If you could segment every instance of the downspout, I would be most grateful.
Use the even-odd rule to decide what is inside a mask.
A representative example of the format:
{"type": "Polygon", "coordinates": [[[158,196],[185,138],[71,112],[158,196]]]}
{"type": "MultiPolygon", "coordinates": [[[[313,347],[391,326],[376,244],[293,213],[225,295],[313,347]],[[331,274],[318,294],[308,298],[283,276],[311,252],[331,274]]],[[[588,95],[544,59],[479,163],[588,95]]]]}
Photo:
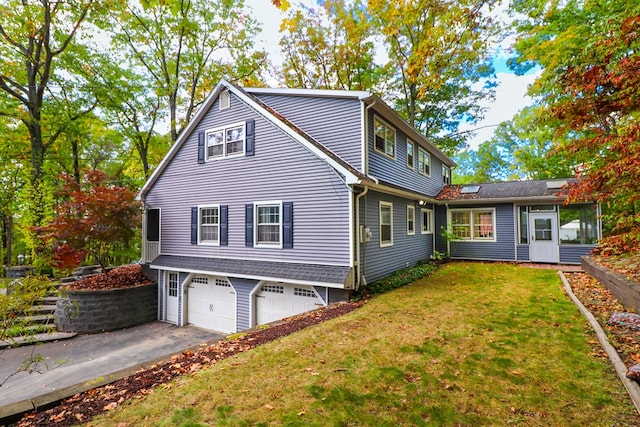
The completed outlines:
{"type": "Polygon", "coordinates": [[[364,186],[364,191],[356,196],[356,210],[355,208],[356,216],[356,264],[358,273],[356,279],[356,290],[360,289],[361,279],[361,259],[360,250],[361,240],[360,215],[360,199],[367,194],[369,189],[368,186],[364,186]]]}
{"type": "MultiPolygon", "coordinates": [[[[360,248],[362,239],[360,223],[360,201],[368,192],[369,188],[365,184],[363,192],[357,195],[355,201],[356,205],[355,209],[356,221],[356,243],[356,265],[358,273],[355,282],[355,287],[357,291],[360,287],[362,274],[361,267],[361,252],[360,248]]],[[[377,100],[375,98],[372,103],[363,108],[362,129],[362,168],[364,175],[372,179],[377,185],[378,181],[376,178],[368,176],[368,111],[376,104],[377,100]]],[[[363,100],[363,106],[365,104],[363,100]]]]}

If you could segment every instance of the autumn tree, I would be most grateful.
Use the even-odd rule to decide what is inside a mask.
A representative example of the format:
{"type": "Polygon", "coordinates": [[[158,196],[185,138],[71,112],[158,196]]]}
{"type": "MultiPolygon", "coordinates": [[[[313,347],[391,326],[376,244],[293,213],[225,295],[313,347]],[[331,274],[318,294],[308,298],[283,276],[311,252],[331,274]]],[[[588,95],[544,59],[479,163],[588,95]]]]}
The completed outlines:
{"type": "Polygon", "coordinates": [[[81,263],[87,256],[91,256],[103,269],[108,265],[108,259],[118,251],[129,249],[137,233],[140,223],[140,205],[135,199],[136,193],[128,188],[110,183],[105,173],[95,170],[85,172],[80,184],[70,174],[63,174],[60,179],[62,185],[58,195],[60,202],[56,209],[56,216],[48,225],[37,229],[52,249],[55,267],[65,269],[73,268],[81,263]]]}
{"type": "Polygon", "coordinates": [[[279,75],[280,80],[288,87],[323,89],[358,90],[378,90],[384,75],[384,68],[375,61],[375,42],[373,28],[366,9],[366,5],[363,1],[327,0],[318,8],[300,5],[295,9],[290,9],[288,14],[281,24],[282,37],[280,41],[283,63],[279,75]]]}
{"type": "Polygon", "coordinates": [[[466,150],[455,157],[456,161],[459,165],[454,174],[455,179],[467,182],[490,182],[506,180],[536,180],[571,177],[573,173],[572,162],[563,154],[553,150],[562,139],[556,133],[559,122],[548,114],[544,115],[542,107],[532,106],[523,109],[511,119],[500,124],[496,129],[492,138],[480,144],[476,150],[466,150]]]}
{"type": "Polygon", "coordinates": [[[640,3],[620,0],[596,0],[587,2],[569,2],[560,5],[537,1],[522,1],[515,4],[519,13],[527,13],[527,18],[519,23],[520,37],[516,45],[519,56],[512,61],[518,68],[525,68],[535,63],[543,68],[542,74],[532,88],[532,93],[538,97],[547,114],[559,121],[557,136],[562,137],[555,150],[574,164],[579,181],[571,190],[568,201],[595,200],[608,206],[615,236],[609,239],[614,251],[640,251],[640,134],[640,33],[640,3]]]}
{"type": "MultiPolygon", "coordinates": [[[[207,0],[147,0],[138,2],[132,0],[121,10],[114,10],[111,19],[106,23],[105,30],[110,33],[114,44],[113,58],[121,60],[115,64],[125,64],[125,68],[136,71],[137,75],[133,85],[150,88],[145,94],[148,98],[144,105],[135,106],[142,118],[148,113],[154,113],[160,104],[169,116],[170,141],[175,141],[182,129],[191,118],[196,108],[201,104],[217,82],[224,77],[244,83],[257,84],[266,63],[265,53],[254,51],[253,42],[258,30],[257,21],[245,13],[243,0],[235,0],[211,2],[207,0]],[[159,105],[154,96],[158,97],[159,105]]],[[[118,112],[119,118],[127,122],[133,132],[141,120],[132,116],[131,105],[118,112]]],[[[148,138],[150,133],[143,131],[136,138],[148,138]]],[[[147,144],[149,140],[143,141],[136,139],[137,143],[147,144]]]]}
{"type": "Polygon", "coordinates": [[[495,78],[491,58],[492,50],[498,40],[499,22],[492,17],[492,12],[500,0],[407,0],[390,2],[385,0],[369,0],[368,11],[378,32],[382,35],[394,72],[392,84],[394,106],[411,124],[422,132],[448,154],[452,154],[465,145],[467,134],[457,132],[461,122],[475,122],[483,116],[480,100],[490,99],[494,96],[495,78]]]}

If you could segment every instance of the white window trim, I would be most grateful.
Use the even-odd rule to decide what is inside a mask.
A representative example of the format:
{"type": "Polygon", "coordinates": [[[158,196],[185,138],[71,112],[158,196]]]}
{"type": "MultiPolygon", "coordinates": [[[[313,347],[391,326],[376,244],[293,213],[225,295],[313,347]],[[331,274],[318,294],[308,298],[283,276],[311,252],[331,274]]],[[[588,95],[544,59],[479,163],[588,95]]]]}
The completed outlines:
{"type": "Polygon", "coordinates": [[[407,167],[412,170],[416,169],[415,168],[416,154],[416,143],[415,143],[411,140],[407,138],[406,142],[407,144],[407,167]],[[413,148],[412,149],[412,159],[411,164],[409,164],[409,160],[408,147],[410,144],[413,148]]]}
{"type": "Polygon", "coordinates": [[[389,247],[393,246],[393,204],[389,202],[379,201],[379,239],[380,247],[389,247]],[[382,208],[387,206],[390,210],[390,242],[383,242],[382,239],[382,208]]]}
{"type": "Polygon", "coordinates": [[[442,170],[443,184],[446,185],[450,185],[452,179],[451,175],[452,173],[451,168],[445,165],[442,165],[442,170]]]}
{"type": "Polygon", "coordinates": [[[220,246],[221,219],[221,212],[219,204],[209,204],[205,205],[198,205],[198,244],[205,246],[220,246]],[[218,237],[217,241],[209,240],[211,241],[202,241],[202,209],[218,209],[218,237]]]}
{"type": "Polygon", "coordinates": [[[418,147],[418,160],[417,158],[418,164],[418,172],[422,175],[427,177],[431,177],[431,169],[432,165],[431,160],[431,154],[426,150],[420,147],[418,147]],[[429,173],[425,173],[421,170],[419,166],[420,164],[420,157],[421,153],[422,153],[426,154],[427,160],[428,158],[429,173]]]}
{"type": "Polygon", "coordinates": [[[374,151],[383,155],[391,159],[395,160],[397,155],[397,129],[384,120],[378,116],[374,114],[373,129],[373,141],[374,151]],[[376,146],[376,140],[375,142],[376,133],[375,124],[376,120],[380,122],[385,126],[391,129],[393,129],[394,133],[393,150],[394,155],[390,156],[386,151],[386,136],[385,139],[385,150],[383,151],[379,150],[376,146]]]}
{"type": "Polygon", "coordinates": [[[415,216],[415,206],[409,205],[407,205],[407,235],[415,235],[415,223],[416,225],[415,216]],[[409,227],[410,221],[410,218],[413,225],[413,229],[412,231],[409,227]]]}
{"type": "Polygon", "coordinates": [[[434,223],[433,209],[422,208],[421,211],[421,234],[433,234],[433,221],[434,223]],[[424,213],[427,213],[425,212],[429,212],[429,221],[428,228],[426,231],[424,228],[424,213]]]}
{"type": "Polygon", "coordinates": [[[205,161],[215,161],[223,159],[228,158],[239,156],[244,156],[246,152],[246,121],[240,122],[206,130],[205,133],[205,148],[204,146],[205,154],[205,161]],[[227,147],[226,132],[227,130],[236,127],[243,127],[243,136],[242,151],[237,152],[229,154],[227,154],[227,147]],[[224,140],[222,144],[223,148],[223,152],[221,156],[209,157],[208,151],[209,143],[208,145],[209,133],[220,132],[218,131],[223,131],[224,140]]]}
{"type": "Polygon", "coordinates": [[[275,201],[264,201],[254,202],[254,219],[253,217],[254,224],[253,228],[254,236],[254,248],[260,248],[283,249],[283,204],[281,200],[275,201]],[[279,210],[279,242],[271,244],[258,242],[258,216],[259,207],[265,207],[268,206],[278,206],[279,210]]]}
{"type": "Polygon", "coordinates": [[[453,212],[469,212],[470,216],[470,225],[469,223],[471,237],[467,238],[457,239],[456,242],[480,242],[495,243],[497,240],[496,215],[496,208],[469,208],[467,209],[450,209],[448,212],[448,222],[452,227],[452,222],[451,218],[453,212]],[[489,239],[490,238],[474,238],[474,224],[473,213],[477,211],[490,212],[492,213],[492,217],[493,237],[489,239]]]}

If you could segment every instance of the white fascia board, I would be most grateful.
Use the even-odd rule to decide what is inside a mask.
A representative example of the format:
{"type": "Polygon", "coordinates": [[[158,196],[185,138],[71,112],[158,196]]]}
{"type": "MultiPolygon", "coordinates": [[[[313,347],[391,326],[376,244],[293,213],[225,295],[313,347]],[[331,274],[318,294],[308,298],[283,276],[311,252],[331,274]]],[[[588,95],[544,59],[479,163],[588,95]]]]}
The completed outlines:
{"type": "Polygon", "coordinates": [[[291,96],[321,97],[332,98],[341,98],[364,99],[372,96],[370,92],[362,91],[336,90],[312,89],[284,88],[243,88],[246,92],[254,94],[267,94],[291,96]]]}
{"type": "Polygon", "coordinates": [[[346,168],[341,165],[329,156],[322,150],[312,144],[278,118],[241,92],[232,85],[228,85],[228,89],[252,108],[264,116],[307,149],[319,158],[327,163],[344,177],[346,184],[360,184],[360,179],[346,168]]]}
{"type": "Polygon", "coordinates": [[[434,196],[429,196],[424,194],[418,193],[408,190],[404,190],[392,187],[387,186],[383,184],[367,184],[370,190],[378,192],[397,196],[408,199],[421,200],[430,203],[438,203],[434,196]]]}

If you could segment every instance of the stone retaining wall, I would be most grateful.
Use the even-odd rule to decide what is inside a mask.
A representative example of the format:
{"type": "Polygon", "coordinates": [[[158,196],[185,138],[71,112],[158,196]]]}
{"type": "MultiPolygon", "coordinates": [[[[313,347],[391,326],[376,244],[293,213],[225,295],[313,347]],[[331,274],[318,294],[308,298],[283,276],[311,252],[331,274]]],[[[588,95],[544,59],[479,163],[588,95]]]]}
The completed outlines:
{"type": "Polygon", "coordinates": [[[151,322],[157,320],[157,284],[153,284],[121,289],[88,291],[84,290],[77,291],[67,290],[62,290],[62,294],[56,305],[55,318],[55,324],[58,331],[85,333],[96,333],[115,330],[151,322]]]}
{"type": "Polygon", "coordinates": [[[582,256],[582,267],[586,272],[599,281],[622,303],[627,310],[640,313],[640,284],[627,278],[621,274],[598,264],[590,256],[582,256]]]}

